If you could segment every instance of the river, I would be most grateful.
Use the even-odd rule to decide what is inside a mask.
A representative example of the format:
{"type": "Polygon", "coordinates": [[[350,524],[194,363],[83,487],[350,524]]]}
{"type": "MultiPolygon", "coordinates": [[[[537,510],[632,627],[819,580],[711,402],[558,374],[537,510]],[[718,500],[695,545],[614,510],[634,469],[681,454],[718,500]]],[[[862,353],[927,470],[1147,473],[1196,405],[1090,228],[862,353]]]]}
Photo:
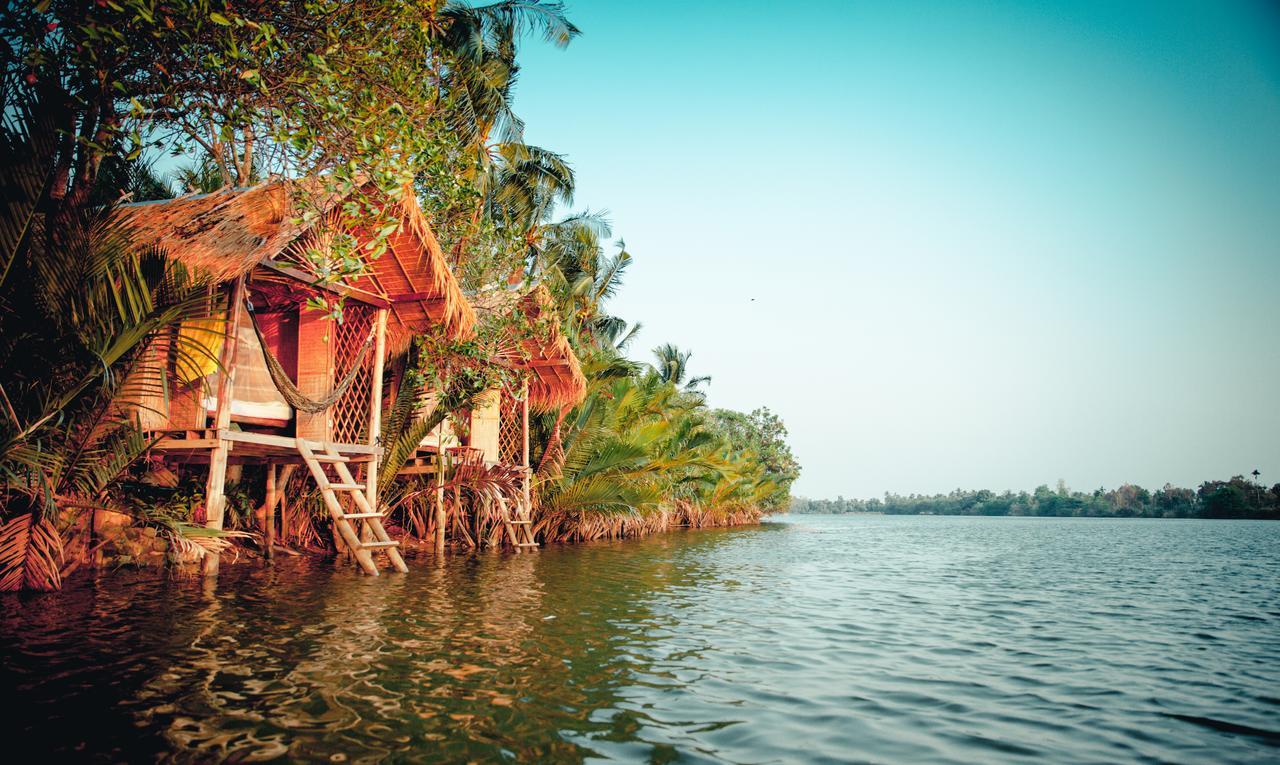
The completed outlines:
{"type": "Polygon", "coordinates": [[[0,687],[7,752],[25,750],[43,760],[146,761],[520,762],[949,763],[1280,762],[1280,522],[843,516],[789,516],[749,528],[672,533],[637,541],[556,547],[525,555],[488,554],[411,560],[411,574],[368,579],[341,562],[289,559],[273,567],[225,566],[215,589],[198,580],[126,571],[75,584],[63,593],[0,598],[0,687]]]}

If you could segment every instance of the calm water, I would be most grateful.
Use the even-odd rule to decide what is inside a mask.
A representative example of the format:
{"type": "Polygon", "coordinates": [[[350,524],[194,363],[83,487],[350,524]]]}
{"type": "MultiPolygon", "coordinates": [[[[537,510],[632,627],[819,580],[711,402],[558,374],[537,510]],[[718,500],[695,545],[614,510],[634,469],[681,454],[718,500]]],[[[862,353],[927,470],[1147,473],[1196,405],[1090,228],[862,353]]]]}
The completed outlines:
{"type": "Polygon", "coordinates": [[[622,762],[1280,762],[1280,523],[799,516],[749,529],[676,533],[644,541],[550,549],[532,555],[417,560],[411,575],[370,580],[341,565],[288,561],[273,570],[233,566],[211,592],[198,581],[119,575],[59,595],[0,599],[0,684],[6,745],[43,749],[60,759],[209,761],[232,760],[622,762]]]}

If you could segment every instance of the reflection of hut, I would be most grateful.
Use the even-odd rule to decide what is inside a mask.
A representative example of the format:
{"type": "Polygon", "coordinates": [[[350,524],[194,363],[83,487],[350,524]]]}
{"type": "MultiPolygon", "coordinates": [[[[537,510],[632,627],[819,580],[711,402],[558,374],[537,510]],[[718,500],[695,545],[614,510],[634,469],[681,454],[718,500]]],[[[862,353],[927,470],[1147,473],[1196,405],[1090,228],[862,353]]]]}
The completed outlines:
{"type": "Polygon", "coordinates": [[[125,206],[122,213],[139,244],[157,246],[172,260],[214,275],[221,285],[211,294],[206,318],[196,318],[156,343],[144,369],[163,384],[138,412],[145,429],[161,437],[154,448],[167,462],[209,464],[206,504],[207,525],[221,529],[227,463],[264,463],[268,468],[269,508],[278,465],[306,465],[321,488],[339,533],[367,572],[377,573],[371,551],[384,549],[398,569],[404,564],[382,527],[375,497],[383,370],[387,347],[404,347],[414,333],[438,326],[456,337],[470,332],[475,319],[411,193],[396,201],[383,199],[381,213],[398,222],[381,257],[367,259],[364,272],[346,284],[329,284],[317,276],[320,267],[308,256],[346,242],[356,258],[372,237],[358,224],[343,220],[346,199],[318,192],[319,183],[274,182],[248,188],[125,206]],[[343,308],[336,314],[314,307],[316,303],[336,304],[340,296],[343,308]],[[335,493],[349,493],[354,513],[344,510],[335,493]],[[361,543],[352,520],[375,538],[361,543]]]}

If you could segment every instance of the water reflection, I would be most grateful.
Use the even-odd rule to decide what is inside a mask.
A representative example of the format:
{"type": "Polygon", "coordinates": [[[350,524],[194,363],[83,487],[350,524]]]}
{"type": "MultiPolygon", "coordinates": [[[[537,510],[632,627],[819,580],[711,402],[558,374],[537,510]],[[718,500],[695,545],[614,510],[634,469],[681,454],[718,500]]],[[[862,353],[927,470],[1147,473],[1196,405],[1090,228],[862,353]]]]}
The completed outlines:
{"type": "Polygon", "coordinates": [[[5,600],[0,619],[0,692],[23,703],[5,719],[20,741],[46,755],[107,761],[328,760],[355,762],[560,762],[1023,761],[1265,761],[1276,754],[1280,586],[1280,524],[1073,522],[1036,519],[802,519],[750,529],[689,532],[642,541],[547,549],[536,554],[417,559],[409,575],[368,579],[339,564],[292,559],[270,568],[228,567],[214,590],[201,582],[122,573],[59,595],[5,600]]]}

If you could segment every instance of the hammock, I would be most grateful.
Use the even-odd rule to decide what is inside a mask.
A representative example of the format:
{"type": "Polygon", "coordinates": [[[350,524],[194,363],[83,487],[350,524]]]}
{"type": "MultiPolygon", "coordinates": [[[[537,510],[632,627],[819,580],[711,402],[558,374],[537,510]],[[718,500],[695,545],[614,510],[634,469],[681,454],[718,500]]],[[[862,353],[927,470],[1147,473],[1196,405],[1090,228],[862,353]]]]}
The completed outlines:
{"type": "Polygon", "coordinates": [[[275,386],[285,400],[297,410],[312,414],[323,412],[339,401],[343,397],[355,380],[369,353],[373,347],[376,335],[376,325],[370,329],[370,333],[354,359],[348,372],[335,388],[325,395],[318,399],[309,398],[298,389],[270,349],[257,323],[251,304],[246,300],[250,322],[261,346],[269,374],[275,386]]]}

